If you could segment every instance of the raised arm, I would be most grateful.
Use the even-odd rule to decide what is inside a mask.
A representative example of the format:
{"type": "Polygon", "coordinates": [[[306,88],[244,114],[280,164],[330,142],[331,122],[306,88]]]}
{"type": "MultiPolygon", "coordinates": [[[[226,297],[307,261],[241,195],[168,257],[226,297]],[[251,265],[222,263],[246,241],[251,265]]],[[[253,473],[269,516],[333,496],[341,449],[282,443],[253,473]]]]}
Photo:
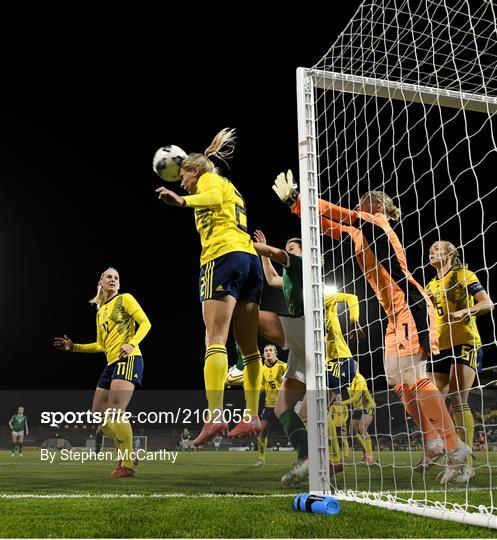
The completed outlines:
{"type": "Polygon", "coordinates": [[[261,257],[263,267],[263,271],[268,285],[274,288],[283,289],[283,278],[278,273],[271,262],[269,258],[265,256],[261,257]]]}
{"type": "MultiPolygon", "coordinates": [[[[287,173],[280,173],[277,177],[273,186],[273,189],[282,201],[289,205],[295,214],[294,207],[297,203],[300,210],[300,196],[297,190],[297,185],[294,181],[292,171],[288,169],[287,173]]],[[[319,212],[322,217],[330,219],[337,222],[352,225],[360,217],[360,213],[354,210],[347,209],[333,204],[323,200],[319,199],[319,212]]]]}
{"type": "MultiPolygon", "coordinates": [[[[320,221],[321,231],[325,234],[338,240],[341,239],[342,234],[350,234],[354,228],[349,226],[334,222],[320,214],[320,221]]],[[[301,215],[300,196],[295,203],[291,207],[292,212],[300,217],[301,215]]]]}
{"type": "Polygon", "coordinates": [[[159,198],[168,205],[174,206],[198,208],[214,208],[218,207],[222,204],[223,200],[222,190],[220,180],[216,175],[207,173],[201,176],[197,185],[197,193],[193,195],[181,196],[170,190],[164,187],[156,189],[159,198]]]}
{"type": "Polygon", "coordinates": [[[345,293],[337,293],[337,302],[343,302],[347,303],[348,308],[349,312],[349,316],[350,324],[351,328],[348,334],[348,339],[357,340],[360,338],[365,336],[365,334],[359,323],[359,300],[357,296],[353,294],[345,293]]]}
{"type": "Polygon", "coordinates": [[[220,185],[210,185],[206,190],[201,193],[185,196],[183,198],[186,207],[200,208],[219,207],[222,203],[222,191],[220,185]]]}
{"type": "Polygon", "coordinates": [[[269,286],[282,289],[283,285],[283,278],[278,274],[271,261],[271,259],[283,265],[288,265],[288,254],[284,250],[267,245],[265,236],[262,231],[256,230],[254,233],[255,242],[254,243],[254,247],[262,259],[263,269],[266,280],[269,286]]]}
{"type": "Polygon", "coordinates": [[[318,200],[319,208],[319,212],[321,217],[328,218],[333,220],[339,223],[344,223],[350,225],[354,223],[359,219],[360,215],[357,211],[344,208],[320,199],[318,200]]]}

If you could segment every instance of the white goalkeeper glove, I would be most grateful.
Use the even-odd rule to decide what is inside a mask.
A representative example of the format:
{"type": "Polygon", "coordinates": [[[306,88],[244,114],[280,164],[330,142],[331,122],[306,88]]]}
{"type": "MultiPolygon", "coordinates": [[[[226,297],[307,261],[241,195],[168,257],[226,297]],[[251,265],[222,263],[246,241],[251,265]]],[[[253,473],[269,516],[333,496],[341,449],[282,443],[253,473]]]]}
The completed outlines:
{"type": "Polygon", "coordinates": [[[297,200],[299,193],[296,188],[298,187],[294,180],[293,175],[291,170],[287,170],[286,176],[285,173],[280,173],[277,177],[272,187],[276,194],[277,194],[281,201],[289,205],[291,205],[297,200]]]}

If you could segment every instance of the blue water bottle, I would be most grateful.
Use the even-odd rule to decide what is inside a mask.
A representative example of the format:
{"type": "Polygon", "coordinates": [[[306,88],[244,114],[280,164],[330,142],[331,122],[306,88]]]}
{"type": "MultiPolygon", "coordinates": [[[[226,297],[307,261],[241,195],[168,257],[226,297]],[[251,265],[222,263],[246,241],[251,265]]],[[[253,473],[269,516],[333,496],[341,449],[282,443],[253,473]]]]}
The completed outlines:
{"type": "Polygon", "coordinates": [[[293,508],[297,511],[327,514],[336,514],[340,512],[340,505],[338,500],[330,496],[323,496],[304,493],[296,496],[293,502],[293,508]]]}

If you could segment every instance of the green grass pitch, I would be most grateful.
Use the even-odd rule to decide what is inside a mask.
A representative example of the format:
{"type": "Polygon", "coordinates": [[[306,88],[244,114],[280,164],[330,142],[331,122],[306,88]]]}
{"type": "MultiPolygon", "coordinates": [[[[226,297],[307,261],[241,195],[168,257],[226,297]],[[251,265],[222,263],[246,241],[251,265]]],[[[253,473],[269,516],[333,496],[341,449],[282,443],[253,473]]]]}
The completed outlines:
{"type": "MultiPolygon", "coordinates": [[[[342,502],[342,513],[333,516],[299,513],[292,510],[293,494],[306,491],[306,485],[288,490],[280,485],[280,479],[295,458],[295,454],[284,452],[268,452],[266,466],[252,469],[257,453],[202,452],[180,453],[174,465],[166,461],[141,462],[137,476],[130,479],[110,479],[109,474],[116,465],[110,462],[62,462],[59,458],[52,464],[40,461],[39,451],[26,452],[23,458],[4,450],[0,455],[0,494],[2,513],[0,521],[0,537],[272,537],[383,538],[392,537],[441,538],[460,537],[495,538],[497,531],[439,520],[419,517],[402,512],[391,511],[351,502],[342,502]]],[[[383,467],[349,463],[338,481],[340,487],[393,489],[393,460],[396,464],[395,475],[398,490],[409,489],[412,481],[415,489],[431,489],[430,498],[464,503],[467,497],[472,504],[489,504],[489,468],[481,467],[471,484],[471,491],[464,493],[464,486],[455,486],[456,491],[444,494],[436,479],[437,471],[432,471],[424,478],[411,472],[409,454],[384,452],[379,455],[383,467]]],[[[483,453],[475,464],[481,466],[487,461],[483,453]]],[[[497,465],[497,459],[492,456],[493,466],[497,465]]]]}

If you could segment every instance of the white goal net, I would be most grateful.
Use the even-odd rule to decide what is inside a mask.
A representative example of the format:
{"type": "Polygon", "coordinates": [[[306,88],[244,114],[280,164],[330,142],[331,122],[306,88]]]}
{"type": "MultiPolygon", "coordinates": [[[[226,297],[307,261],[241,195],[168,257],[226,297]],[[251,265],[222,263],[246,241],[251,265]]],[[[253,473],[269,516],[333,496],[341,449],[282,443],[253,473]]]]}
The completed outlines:
{"type": "MultiPolygon", "coordinates": [[[[495,325],[488,298],[497,296],[493,286],[497,273],[497,149],[494,131],[497,106],[497,38],[496,7],[488,0],[365,0],[334,44],[314,67],[298,69],[299,158],[304,268],[310,452],[310,490],[317,492],[331,492],[342,498],[425,515],[497,528],[495,480],[497,461],[497,355],[495,325]],[[340,456],[344,471],[329,475],[327,441],[322,293],[325,284],[358,297],[365,340],[348,344],[376,404],[369,427],[374,463],[364,464],[364,450],[359,437],[347,438],[351,449],[347,460],[340,456]],[[399,381],[385,376],[384,357],[396,351],[405,360],[399,329],[404,325],[411,350],[430,349],[427,330],[420,345],[413,329],[429,325],[429,309],[435,310],[441,355],[433,366],[436,382],[420,366],[421,362],[409,356],[415,379],[402,370],[399,381]],[[405,253],[408,273],[386,226],[361,214],[353,215],[328,205],[354,210],[366,192],[386,192],[401,211],[401,220],[389,222],[405,253]],[[441,434],[445,452],[432,467],[416,467],[429,447],[425,416],[431,423],[431,432],[441,434]],[[454,440],[446,413],[455,425],[459,440],[473,448],[473,456],[460,458],[464,466],[455,467],[454,440]],[[447,412],[434,408],[434,383],[445,394],[447,412]],[[424,317],[414,316],[416,327],[409,318],[423,303],[423,289],[431,290],[424,317]],[[403,384],[408,387],[418,415],[401,401],[403,384]],[[458,250],[461,265],[455,265],[455,253],[446,241],[458,250]],[[479,301],[481,307],[474,317],[467,314],[479,301]],[[331,223],[320,222],[325,206],[331,223]],[[430,259],[430,248],[439,250],[437,257],[430,259]],[[385,340],[393,325],[397,333],[385,340]]],[[[345,336],[347,317],[339,313],[345,336]]],[[[371,201],[389,207],[384,198],[371,201]]]]}

